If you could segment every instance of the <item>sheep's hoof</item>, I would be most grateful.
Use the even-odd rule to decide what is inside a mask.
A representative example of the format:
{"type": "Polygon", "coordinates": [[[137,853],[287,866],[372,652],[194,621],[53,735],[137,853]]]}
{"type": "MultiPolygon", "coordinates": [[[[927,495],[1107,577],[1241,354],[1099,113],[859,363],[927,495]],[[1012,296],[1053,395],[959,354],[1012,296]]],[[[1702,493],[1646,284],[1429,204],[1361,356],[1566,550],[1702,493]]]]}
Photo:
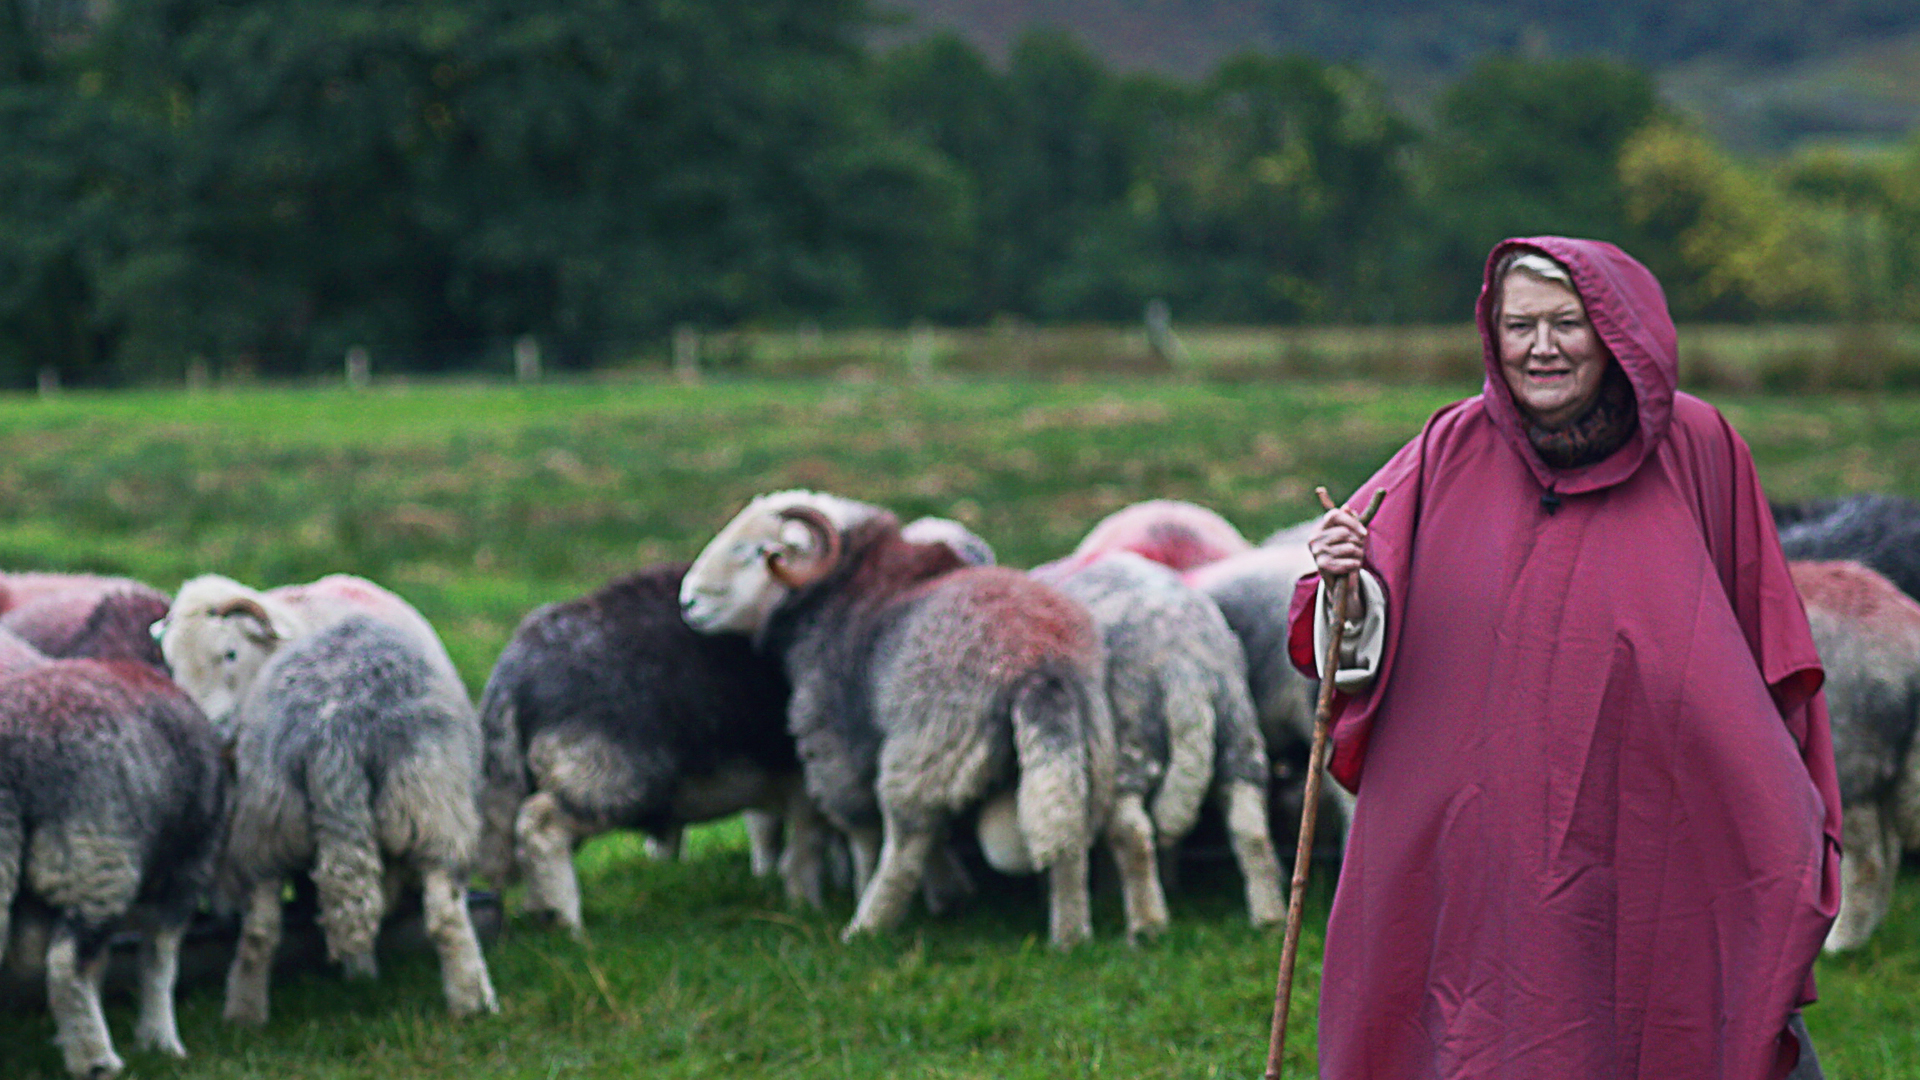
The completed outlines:
{"type": "Polygon", "coordinates": [[[1168,924],[1164,921],[1158,921],[1143,924],[1139,926],[1129,928],[1126,936],[1127,944],[1133,947],[1139,947],[1152,942],[1157,939],[1166,931],[1168,924]]]}
{"type": "Polygon", "coordinates": [[[489,1014],[497,1014],[500,1010],[497,998],[490,985],[483,985],[477,993],[468,992],[456,996],[450,995],[448,1004],[450,1014],[457,1018],[466,1018],[489,1014]]]}
{"type": "Polygon", "coordinates": [[[1090,939],[1092,935],[1090,928],[1076,928],[1062,932],[1052,937],[1050,945],[1057,952],[1067,952],[1082,943],[1090,939]]]}
{"type": "Polygon", "coordinates": [[[262,1027],[266,1024],[268,1017],[267,1009],[262,1005],[251,1003],[237,1003],[229,1002],[223,1010],[223,1021],[253,1027],[262,1027]]]}
{"type": "Polygon", "coordinates": [[[189,1055],[176,1032],[150,1031],[136,1032],[136,1043],[143,1049],[154,1051],[178,1059],[184,1059],[189,1055]]]}
{"type": "Polygon", "coordinates": [[[116,1055],[111,1054],[89,1065],[80,1074],[88,1080],[111,1080],[121,1072],[124,1066],[122,1060],[116,1055]]]}

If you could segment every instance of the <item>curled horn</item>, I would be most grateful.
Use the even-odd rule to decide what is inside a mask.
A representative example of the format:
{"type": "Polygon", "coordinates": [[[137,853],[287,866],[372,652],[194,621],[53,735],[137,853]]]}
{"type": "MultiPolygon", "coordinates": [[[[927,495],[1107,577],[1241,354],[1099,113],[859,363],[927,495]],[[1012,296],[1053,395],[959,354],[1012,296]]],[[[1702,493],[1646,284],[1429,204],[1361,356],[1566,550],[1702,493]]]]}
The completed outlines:
{"type": "Polygon", "coordinates": [[[212,608],[209,613],[216,618],[223,618],[238,614],[249,616],[260,622],[265,629],[268,638],[276,639],[282,636],[269,613],[257,599],[245,595],[234,597],[212,608]]]}
{"type": "Polygon", "coordinates": [[[790,552],[784,545],[774,547],[766,554],[766,564],[770,577],[790,589],[799,590],[817,581],[833,569],[840,557],[840,536],[833,523],[818,509],[806,506],[784,508],[778,515],[781,520],[799,522],[812,536],[816,547],[807,567],[798,571],[788,565],[787,558],[790,552]]]}

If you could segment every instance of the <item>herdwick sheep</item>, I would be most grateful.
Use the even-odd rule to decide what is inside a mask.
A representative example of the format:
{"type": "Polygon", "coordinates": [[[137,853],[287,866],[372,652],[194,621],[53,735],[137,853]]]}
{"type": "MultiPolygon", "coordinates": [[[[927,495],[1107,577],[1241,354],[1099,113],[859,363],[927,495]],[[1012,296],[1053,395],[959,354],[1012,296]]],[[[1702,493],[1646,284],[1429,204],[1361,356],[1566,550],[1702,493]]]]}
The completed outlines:
{"type": "Polygon", "coordinates": [[[329,954],[355,976],[375,974],[374,945],[381,920],[410,879],[420,884],[429,935],[439,953],[449,1011],[461,1015],[497,1010],[497,1002],[465,905],[465,881],[480,838],[478,791],[482,749],[478,718],[444,651],[421,640],[433,632],[405,602],[357,578],[306,593],[299,605],[209,575],[183,584],[162,627],[161,646],[188,693],[200,701],[232,745],[237,776],[223,872],[244,895],[241,936],[228,977],[225,1017],[258,1025],[268,1018],[268,977],[280,937],[282,884],[291,874],[311,870],[329,954]],[[371,614],[338,615],[362,601],[371,614]]]}
{"type": "Polygon", "coordinates": [[[1782,547],[1789,560],[1849,560],[1861,562],[1890,579],[1909,596],[1920,600],[1920,504],[1898,497],[1868,494],[1791,506],[1773,507],[1782,547]]]}
{"type": "Polygon", "coordinates": [[[762,649],[782,662],[792,687],[788,714],[810,794],[828,818],[852,837],[858,867],[872,864],[877,833],[879,852],[845,936],[886,929],[900,921],[946,826],[975,811],[989,862],[1003,870],[1049,872],[1051,942],[1064,949],[1091,935],[1087,854],[1113,800],[1114,752],[1097,630],[1083,608],[1055,590],[1005,567],[970,567],[944,543],[915,544],[901,538],[899,520],[879,507],[807,492],[787,492],[755,499],[706,546],[685,577],[681,595],[685,618],[698,632],[751,632],[762,649]]]}
{"type": "Polygon", "coordinates": [[[1825,686],[1844,813],[1840,911],[1824,945],[1829,953],[1863,945],[1888,911],[1903,849],[1920,846],[1920,755],[1913,752],[1916,727],[1920,722],[1920,606],[1877,572],[1855,562],[1790,562],[1790,571],[1804,602],[1827,678],[1825,686]]]}
{"type": "Polygon", "coordinates": [[[66,1067],[75,1077],[106,1078],[122,1070],[101,1010],[100,993],[111,935],[125,925],[141,929],[137,1045],[181,1058],[186,1054],[176,1026],[173,1001],[181,941],[195,911],[212,884],[226,787],[218,739],[198,707],[164,675],[140,663],[45,659],[12,633],[0,633],[0,787],[0,955],[12,944],[37,955],[16,958],[28,967],[44,958],[49,1005],[66,1067]]]}
{"type": "Polygon", "coordinates": [[[1124,507],[1098,522],[1068,556],[1045,568],[1069,573],[1115,551],[1128,551],[1182,572],[1252,549],[1253,545],[1231,524],[1213,510],[1178,500],[1152,500],[1124,507]]]}
{"type": "Polygon", "coordinates": [[[165,617],[171,602],[164,593],[138,582],[102,579],[114,583],[105,589],[83,588],[40,595],[0,614],[0,626],[20,636],[48,657],[130,661],[164,670],[165,662],[150,626],[165,617]]]}
{"type": "MultiPolygon", "coordinates": [[[[1268,759],[1249,694],[1247,668],[1240,643],[1214,603],[1167,568],[1129,552],[1119,552],[1065,575],[1036,570],[1035,575],[1085,605],[1100,626],[1106,647],[1107,690],[1114,719],[1119,764],[1115,810],[1108,836],[1116,859],[1123,867],[1143,854],[1151,860],[1155,845],[1170,853],[1197,822],[1204,797],[1214,793],[1222,807],[1233,850],[1242,872],[1250,918],[1255,925],[1271,925],[1286,917],[1279,868],[1269,833],[1267,802],[1268,759]]],[[[1129,932],[1155,932],[1166,923],[1157,875],[1150,899],[1160,902],[1157,910],[1127,913],[1129,932]]]]}
{"type": "MultiPolygon", "coordinates": [[[[1228,557],[1184,573],[1183,580],[1213,600],[1241,644],[1247,662],[1248,682],[1263,737],[1279,784],[1273,793],[1277,804],[1291,804],[1304,796],[1305,766],[1315,721],[1317,683],[1298,672],[1287,655],[1287,613],[1298,579],[1316,571],[1312,559],[1296,530],[1283,530],[1252,551],[1228,557]]],[[[1337,783],[1322,783],[1323,808],[1330,808],[1337,824],[1351,819],[1354,797],[1337,783]]],[[[1338,830],[1329,830],[1321,835],[1337,840],[1338,830]]]]}
{"type": "MultiPolygon", "coordinates": [[[[639,828],[674,842],[683,826],[755,808],[789,816],[796,834],[813,827],[792,737],[786,730],[787,679],[777,664],[755,652],[743,635],[697,635],[680,616],[679,594],[685,563],[653,566],[615,580],[584,597],[541,607],[525,617],[499,658],[481,698],[481,725],[486,734],[484,873],[503,885],[515,859],[528,880],[527,910],[550,912],[570,931],[581,927],[580,895],[570,856],[579,840],[613,828],[639,828]]],[[[820,880],[803,881],[790,861],[786,883],[790,898],[820,905],[820,880]]],[[[787,848],[790,856],[809,842],[797,835],[787,848]]]]}
{"type": "Polygon", "coordinates": [[[446,679],[458,684],[460,676],[431,625],[405,600],[364,578],[341,574],[261,592],[221,576],[208,573],[183,584],[156,633],[161,635],[162,649],[176,680],[192,695],[218,727],[230,716],[262,665],[278,646],[353,615],[362,615],[387,624],[405,635],[416,649],[446,679]]]}
{"type": "Polygon", "coordinates": [[[112,592],[139,591],[149,587],[133,578],[80,573],[36,572],[0,573],[0,614],[51,596],[76,597],[96,597],[112,592]]]}

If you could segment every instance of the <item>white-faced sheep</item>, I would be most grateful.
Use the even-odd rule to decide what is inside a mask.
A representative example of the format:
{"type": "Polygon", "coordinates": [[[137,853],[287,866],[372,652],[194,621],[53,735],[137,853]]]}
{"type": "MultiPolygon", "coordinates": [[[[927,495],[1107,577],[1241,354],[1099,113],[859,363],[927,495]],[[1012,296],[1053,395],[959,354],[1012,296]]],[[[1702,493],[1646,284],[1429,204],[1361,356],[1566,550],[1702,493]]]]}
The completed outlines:
{"type": "Polygon", "coordinates": [[[0,635],[0,797],[0,953],[13,943],[44,955],[49,1004],[66,1067],[77,1077],[106,1078],[121,1070],[99,1001],[110,934],[127,925],[142,929],[136,1043],[181,1058],[186,1054],[175,1023],[173,1000],[181,938],[211,883],[218,849],[225,781],[218,740],[200,710],[172,682],[145,664],[88,660],[45,660],[12,633],[0,635]]]}
{"type": "MultiPolygon", "coordinates": [[[[1150,874],[1155,846],[1170,853],[1197,822],[1204,799],[1213,793],[1223,810],[1233,850],[1242,872],[1250,917],[1255,925],[1270,925],[1286,917],[1279,867],[1270,838],[1266,797],[1269,764],[1249,693],[1246,664],[1239,642],[1214,603],[1167,568],[1128,552],[1117,552],[1067,574],[1037,570],[1035,575],[1086,605],[1102,630],[1107,652],[1107,688],[1114,718],[1119,762],[1115,808],[1109,834],[1114,855],[1124,868],[1144,854],[1150,874]]],[[[1129,932],[1154,931],[1167,921],[1163,902],[1157,911],[1128,911],[1129,932]]],[[[1159,900],[1158,877],[1151,898],[1159,900]]]]}
{"type": "Polygon", "coordinates": [[[424,620],[399,598],[357,578],[299,607],[210,575],[183,584],[163,627],[161,647],[184,685],[233,743],[236,778],[224,870],[245,894],[240,941],[229,973],[225,1014],[230,1020],[263,1024],[268,1013],[268,978],[280,935],[282,886],[291,874],[310,869],[329,955],[357,975],[374,974],[374,944],[381,920],[409,877],[421,885],[428,933],[440,955],[447,1004],[457,1016],[498,1008],[465,902],[465,882],[480,835],[478,792],[482,746],[477,716],[462,685],[424,620]],[[370,595],[363,614],[339,615],[370,595]]]}
{"type": "MultiPolygon", "coordinates": [[[[676,839],[681,826],[756,808],[791,816],[796,834],[812,826],[792,738],[786,729],[787,679],[777,663],[755,652],[743,635],[698,635],[681,619],[679,591],[686,564],[665,564],[624,576],[583,597],[538,608],[524,619],[497,661],[482,697],[481,714],[487,741],[483,872],[504,883],[518,837],[517,864],[528,880],[527,910],[550,912],[568,929],[580,929],[580,895],[570,856],[579,840],[612,828],[635,828],[676,839]]],[[[790,859],[785,869],[790,897],[820,904],[819,879],[802,880],[802,866],[818,865],[790,859]]],[[[787,846],[790,856],[810,842],[796,835],[787,846]]]]}
{"type": "Polygon", "coordinates": [[[1887,913],[1904,848],[1920,848],[1920,755],[1914,752],[1915,731],[1920,728],[1920,606],[1880,574],[1858,563],[1843,562],[1790,562],[1790,571],[1803,600],[1826,675],[1825,691],[1844,812],[1841,909],[1824,945],[1828,951],[1842,951],[1863,945],[1887,913]]]}
{"type": "Polygon", "coordinates": [[[707,545],[685,578],[681,596],[687,622],[701,632],[747,632],[783,664],[792,687],[789,715],[809,790],[819,808],[854,839],[857,862],[869,862],[878,833],[879,853],[847,935],[896,925],[920,882],[930,854],[949,823],[987,808],[977,821],[990,862],[1001,868],[1048,871],[1051,941],[1065,948],[1091,935],[1087,854],[1112,802],[1114,759],[1111,724],[1102,690],[1101,645],[1089,614],[1071,599],[1011,569],[967,566],[947,545],[909,543],[892,514],[870,505],[804,491],[757,498],[707,545]]]}
{"type": "Polygon", "coordinates": [[[164,624],[163,650],[173,675],[217,724],[230,716],[262,665],[279,646],[356,614],[377,620],[401,632],[443,677],[457,684],[460,676],[431,625],[409,603],[377,584],[352,575],[333,574],[312,582],[284,586],[261,592],[219,575],[207,574],[186,582],[175,596],[164,624]]]}

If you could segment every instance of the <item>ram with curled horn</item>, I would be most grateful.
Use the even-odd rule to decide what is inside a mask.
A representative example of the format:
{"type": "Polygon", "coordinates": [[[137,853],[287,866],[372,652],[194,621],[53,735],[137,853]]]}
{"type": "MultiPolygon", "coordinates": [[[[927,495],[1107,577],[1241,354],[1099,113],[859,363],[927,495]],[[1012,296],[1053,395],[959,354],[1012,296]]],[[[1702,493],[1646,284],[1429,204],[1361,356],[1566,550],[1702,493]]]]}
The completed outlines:
{"type": "Polygon", "coordinates": [[[1113,802],[1115,754],[1099,634],[1085,608],[1052,588],[1009,568],[968,565],[950,546],[905,539],[896,516],[878,507],[816,492],[791,491],[756,498],[707,545],[682,581],[682,615],[696,631],[746,633],[785,669],[793,686],[786,717],[803,765],[808,796],[853,842],[860,902],[846,935],[885,930],[901,921],[949,826],[973,824],[995,867],[1048,874],[1051,941],[1063,948],[1090,936],[1087,862],[1113,802]],[[804,563],[791,558],[781,536],[791,521],[810,531],[818,551],[804,563]]]}
{"type": "Polygon", "coordinates": [[[796,591],[808,587],[831,572],[840,560],[840,534],[830,519],[818,509],[808,506],[792,506],[779,511],[779,519],[800,524],[810,534],[811,542],[809,549],[799,549],[783,540],[769,547],[765,554],[768,574],[783,586],[796,591]],[[798,566],[794,565],[796,555],[803,555],[798,566]]]}

